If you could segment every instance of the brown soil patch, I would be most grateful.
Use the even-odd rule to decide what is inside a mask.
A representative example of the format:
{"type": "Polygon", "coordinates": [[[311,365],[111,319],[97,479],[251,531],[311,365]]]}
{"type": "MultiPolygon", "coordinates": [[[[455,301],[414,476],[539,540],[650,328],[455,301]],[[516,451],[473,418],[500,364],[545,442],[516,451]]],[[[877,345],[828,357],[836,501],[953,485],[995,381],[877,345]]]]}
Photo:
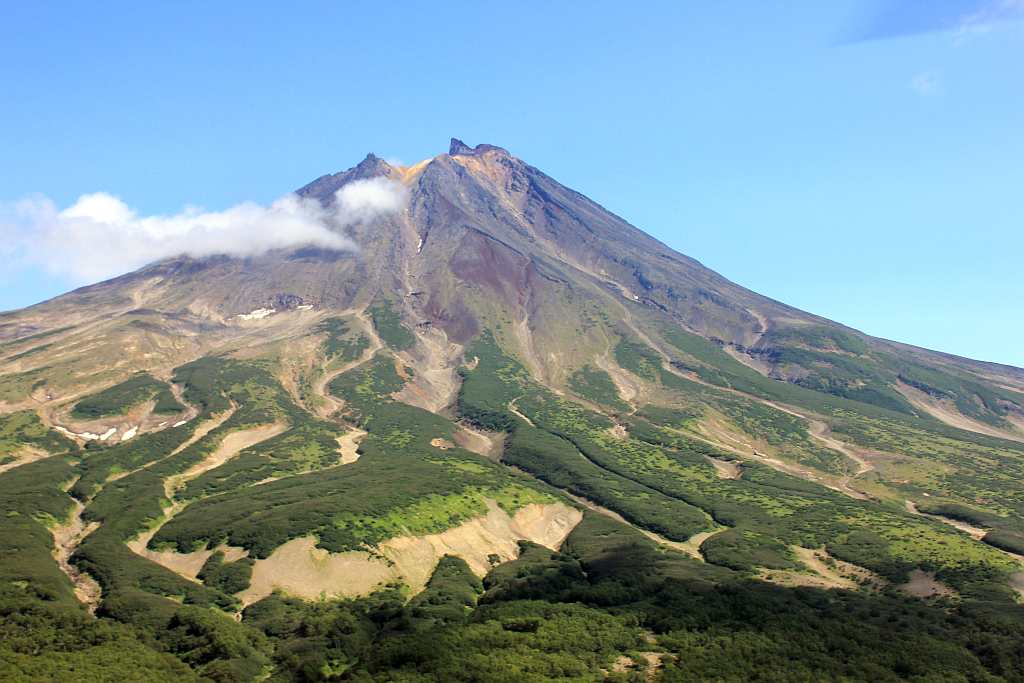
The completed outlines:
{"type": "Polygon", "coordinates": [[[888,584],[884,579],[866,568],[831,557],[824,548],[811,549],[790,545],[790,549],[808,571],[761,569],[758,575],[759,579],[786,586],[803,586],[833,589],[855,590],[860,589],[880,590],[888,584]]]}
{"type": "Polygon", "coordinates": [[[459,385],[457,370],[463,347],[449,341],[446,333],[437,326],[424,330],[417,330],[416,337],[418,344],[410,351],[398,355],[416,371],[412,377],[403,377],[408,380],[405,386],[394,396],[397,400],[419,407],[434,413],[440,413],[453,404],[459,385]]]}
{"type": "Polygon", "coordinates": [[[168,483],[172,492],[178,489],[185,483],[203,474],[224,464],[242,451],[250,447],[284,432],[289,426],[284,423],[274,423],[236,431],[227,434],[215,450],[201,461],[182,474],[169,478],[168,483]]]}
{"type": "Polygon", "coordinates": [[[368,433],[358,428],[353,428],[337,439],[339,446],[340,460],[341,464],[350,464],[356,462],[359,458],[358,445],[368,433]]]}
{"type": "Polygon", "coordinates": [[[618,440],[625,440],[629,438],[628,432],[625,426],[621,424],[616,424],[608,429],[609,434],[614,438],[618,440]]]}
{"type": "Polygon", "coordinates": [[[462,423],[459,430],[455,432],[454,437],[456,444],[463,448],[496,462],[500,460],[504,446],[505,434],[500,432],[487,432],[475,428],[470,425],[462,423]]]}
{"type": "Polygon", "coordinates": [[[545,379],[544,367],[536,353],[528,316],[525,314],[523,320],[519,321],[513,328],[514,333],[519,345],[523,363],[534,377],[542,381],[545,379]]]}
{"type": "Polygon", "coordinates": [[[937,580],[933,573],[924,571],[920,569],[916,569],[910,572],[909,580],[905,583],[897,586],[900,591],[913,597],[925,598],[936,597],[957,597],[956,591],[937,580]]]}
{"type": "Polygon", "coordinates": [[[734,480],[739,479],[742,474],[742,468],[739,462],[708,457],[707,459],[715,469],[716,474],[720,479],[734,480]]]}
{"type": "Polygon", "coordinates": [[[450,554],[462,557],[477,575],[484,576],[491,568],[490,557],[495,554],[504,562],[518,557],[518,540],[529,540],[554,549],[560,547],[565,538],[582,518],[580,511],[560,503],[542,505],[534,504],[522,507],[512,517],[491,501],[487,514],[437,534],[391,538],[373,552],[353,551],[335,554],[316,548],[313,536],[295,539],[279,547],[268,558],[255,561],[251,586],[238,595],[246,606],[268,595],[275,589],[307,599],[323,597],[367,595],[384,582],[400,581],[410,586],[413,594],[422,591],[441,556],[450,554]]]}
{"type": "Polygon", "coordinates": [[[435,438],[430,441],[430,445],[441,450],[448,450],[454,447],[453,443],[447,440],[440,438],[435,438]]]}

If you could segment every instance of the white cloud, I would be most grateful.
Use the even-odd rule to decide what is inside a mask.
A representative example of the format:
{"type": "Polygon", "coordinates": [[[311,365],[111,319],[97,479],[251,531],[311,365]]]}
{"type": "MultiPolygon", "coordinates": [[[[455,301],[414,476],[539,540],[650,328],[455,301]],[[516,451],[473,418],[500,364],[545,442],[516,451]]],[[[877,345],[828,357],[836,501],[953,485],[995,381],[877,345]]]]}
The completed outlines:
{"type": "Polygon", "coordinates": [[[910,84],[911,89],[919,95],[926,97],[936,95],[941,92],[941,82],[939,76],[934,72],[922,72],[917,74],[911,79],[910,84]]]}
{"type": "Polygon", "coordinates": [[[249,201],[218,212],[189,207],[174,215],[140,216],[119,198],[103,192],[84,195],[63,211],[46,197],[38,196],[0,204],[0,244],[8,269],[39,264],[55,274],[66,275],[81,283],[121,274],[160,259],[180,255],[202,257],[214,255],[253,256],[275,249],[309,245],[338,250],[356,250],[356,245],[341,232],[345,226],[369,221],[379,216],[400,211],[406,199],[403,186],[383,178],[355,181],[338,191],[335,206],[331,210],[312,200],[288,194],[266,207],[249,201]]]}
{"type": "Polygon", "coordinates": [[[404,207],[406,200],[406,189],[400,184],[382,177],[351,181],[336,192],[335,199],[338,212],[345,217],[347,223],[365,222],[381,214],[396,213],[404,207]]]}
{"type": "Polygon", "coordinates": [[[996,24],[1024,19],[1024,0],[992,0],[978,4],[973,11],[963,14],[958,20],[954,29],[954,44],[961,45],[972,37],[990,32],[996,24]]]}

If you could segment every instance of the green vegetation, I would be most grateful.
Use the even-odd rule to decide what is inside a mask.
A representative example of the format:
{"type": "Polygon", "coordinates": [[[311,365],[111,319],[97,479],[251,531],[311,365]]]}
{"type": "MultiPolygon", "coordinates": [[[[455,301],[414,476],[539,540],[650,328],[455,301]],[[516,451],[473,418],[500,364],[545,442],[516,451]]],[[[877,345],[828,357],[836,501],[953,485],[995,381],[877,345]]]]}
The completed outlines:
{"type": "Polygon", "coordinates": [[[367,309],[378,335],[384,343],[393,349],[399,351],[405,350],[413,346],[415,339],[411,331],[403,324],[399,313],[388,300],[382,300],[367,309]]]}
{"type": "MultiPolygon", "coordinates": [[[[1022,681],[1024,621],[1005,582],[1020,566],[1003,551],[1021,552],[1020,448],[997,439],[965,437],[930,421],[747,373],[724,362],[714,369],[701,363],[725,352],[691,343],[678,360],[714,379],[718,389],[672,374],[652,348],[626,340],[614,350],[618,363],[652,383],[654,401],[627,415],[606,372],[584,367],[569,379],[583,406],[538,385],[486,332],[466,350],[475,365],[461,369],[460,416],[478,425],[508,432],[502,460],[542,482],[456,448],[439,449],[431,442],[456,440],[452,421],[392,399],[410,372],[387,351],[330,382],[329,391],[344,401],[343,418],[366,431],[357,462],[340,466],[336,439],[347,427],[317,418],[296,405],[266,362],[207,357],[176,369],[173,380],[201,414],[183,425],[80,451],[26,411],[0,417],[0,446],[10,451],[33,445],[55,455],[0,474],[0,678],[14,680],[85,678],[132,680],[592,681],[701,680],[922,680],[1022,681]],[[437,533],[485,513],[492,501],[507,510],[554,499],[558,489],[618,512],[628,524],[588,511],[558,553],[524,541],[517,560],[495,566],[481,581],[459,557],[443,557],[424,591],[410,599],[403,586],[389,586],[366,598],[307,602],[276,594],[248,607],[238,623],[236,594],[249,585],[255,561],[290,539],[313,534],[319,547],[334,551],[370,548],[396,535],[437,533]],[[739,384],[761,397],[803,407],[827,418],[836,435],[899,456],[871,482],[920,501],[920,511],[989,528],[984,545],[934,519],[908,514],[900,504],[857,500],[747,460],[738,479],[722,479],[710,462],[737,457],[697,439],[696,425],[712,417],[769,445],[781,457],[839,475],[849,470],[843,457],[809,438],[807,421],[726,390],[739,384]],[[891,587],[875,593],[778,587],[751,578],[764,568],[807,572],[790,547],[817,548],[875,572],[895,586],[915,568],[931,572],[958,592],[956,599],[929,602],[904,597],[891,587]],[[103,587],[98,619],[87,615],[54,560],[49,526],[72,513],[73,496],[86,505],[83,521],[99,523],[71,559],[103,587]],[[228,563],[218,550],[192,582],[130,551],[125,542],[162,522],[149,547],[185,551],[226,543],[248,549],[250,557],[228,563]],[[173,497],[185,507],[167,522],[167,482],[205,460],[232,431],[275,423],[288,428],[188,482],[173,497]],[[705,563],[649,539],[638,528],[678,542],[712,531],[699,549],[705,563]],[[223,422],[196,439],[216,415],[223,422]]],[[[340,360],[360,356],[364,349],[341,319],[327,319],[324,354],[340,360]]],[[[852,354],[851,345],[829,337],[833,354],[852,354]]],[[[116,394],[100,403],[124,405],[116,394]]]]}
{"type": "Polygon", "coordinates": [[[768,346],[787,345],[797,345],[827,351],[837,351],[855,355],[862,355],[868,353],[868,346],[863,337],[853,332],[832,326],[818,325],[809,326],[773,328],[764,334],[762,342],[768,346]]]}
{"type": "MultiPolygon", "coordinates": [[[[747,462],[742,479],[720,479],[707,459],[729,457],[682,430],[692,418],[692,410],[643,409],[628,421],[628,435],[614,434],[611,420],[556,396],[527,380],[513,361],[503,356],[492,339],[484,336],[469,351],[480,359],[475,371],[466,372],[460,407],[477,412],[497,409],[509,395],[517,397],[516,406],[531,421],[533,428],[506,414],[514,428],[503,458],[554,485],[604,505],[641,527],[678,539],[717,525],[731,528],[706,540],[701,549],[707,561],[737,570],[752,571],[757,567],[788,568],[795,566],[787,546],[818,547],[828,544],[832,554],[870,569],[900,583],[914,567],[927,567],[962,592],[1004,600],[1010,597],[1004,581],[1015,566],[997,552],[970,541],[950,528],[869,502],[854,500],[823,487],[747,462]],[[868,532],[877,542],[869,554],[848,538],[860,538],[868,532]]],[[[812,452],[801,419],[732,395],[725,396],[665,371],[654,351],[640,344],[623,343],[615,350],[620,364],[677,392],[684,390],[721,410],[753,432],[775,440],[790,453],[801,447],[812,452]]]]}
{"type": "Polygon", "coordinates": [[[363,335],[352,330],[349,322],[344,318],[332,317],[323,320],[313,331],[324,334],[325,338],[322,346],[325,357],[328,362],[336,360],[348,362],[358,359],[369,346],[369,340],[363,335]]]}
{"type": "MultiPolygon", "coordinates": [[[[523,505],[547,499],[544,494],[534,491],[504,470],[458,448],[441,451],[429,443],[435,439],[453,440],[453,424],[446,419],[389,398],[403,383],[392,356],[380,353],[374,360],[333,380],[329,391],[345,399],[349,417],[369,433],[360,446],[361,458],[353,464],[291,476],[253,488],[241,487],[197,501],[156,533],[153,544],[167,544],[185,552],[204,545],[214,546],[222,542],[248,549],[254,557],[266,557],[273,549],[291,539],[314,533],[320,547],[335,552],[362,548],[401,534],[438,532],[487,512],[486,500],[491,498],[511,512],[523,505]],[[315,507],[308,504],[310,499],[319,501],[315,507]]],[[[186,492],[188,496],[210,486],[200,476],[186,492]]]]}
{"type": "Polygon", "coordinates": [[[941,372],[917,363],[911,363],[895,357],[888,357],[887,365],[895,370],[899,379],[909,385],[937,399],[951,401],[960,412],[967,416],[991,425],[1004,428],[1008,426],[1005,416],[1009,413],[1010,406],[1015,406],[1018,412],[1024,410],[1024,394],[1009,391],[991,384],[983,384],[971,378],[947,371],[941,372]]]}
{"type": "Polygon", "coordinates": [[[207,561],[198,574],[198,578],[206,585],[219,590],[227,594],[233,594],[243,591],[250,585],[254,560],[250,558],[244,558],[231,562],[225,562],[225,557],[223,551],[216,551],[207,561]]]}
{"type": "Polygon", "coordinates": [[[125,381],[77,401],[70,415],[76,419],[88,420],[126,413],[132,408],[148,401],[155,401],[154,414],[174,414],[182,412],[186,409],[175,398],[168,385],[143,372],[135,375],[125,381]]]}
{"type": "Polygon", "coordinates": [[[569,380],[569,388],[579,396],[617,411],[624,412],[629,411],[629,405],[622,400],[614,383],[607,372],[591,366],[586,366],[573,373],[569,380]]]}
{"type": "Polygon", "coordinates": [[[33,411],[23,411],[0,416],[0,458],[10,455],[25,447],[33,447],[41,449],[51,454],[61,454],[77,451],[78,447],[73,441],[47,428],[33,411]]]}

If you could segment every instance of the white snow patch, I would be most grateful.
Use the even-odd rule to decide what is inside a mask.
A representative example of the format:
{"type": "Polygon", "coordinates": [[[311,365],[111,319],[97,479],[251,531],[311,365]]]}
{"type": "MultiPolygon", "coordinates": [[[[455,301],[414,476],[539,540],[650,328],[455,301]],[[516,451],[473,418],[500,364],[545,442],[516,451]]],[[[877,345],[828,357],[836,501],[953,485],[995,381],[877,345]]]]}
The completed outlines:
{"type": "Polygon", "coordinates": [[[54,429],[68,436],[80,438],[84,440],[95,440],[100,438],[100,436],[90,432],[76,433],[59,425],[54,425],[54,429]]]}
{"type": "Polygon", "coordinates": [[[125,431],[120,440],[122,442],[126,441],[134,437],[138,430],[138,425],[125,431]]]}
{"type": "Polygon", "coordinates": [[[187,420],[183,420],[178,422],[177,422],[172,426],[174,427],[178,427],[183,425],[187,423],[189,421],[187,420]]]}
{"type": "Polygon", "coordinates": [[[314,306],[310,304],[302,304],[297,306],[296,307],[297,310],[311,310],[314,306]]]}
{"type": "Polygon", "coordinates": [[[117,427],[112,427],[98,437],[100,441],[106,441],[117,432],[117,427]]]}
{"type": "Polygon", "coordinates": [[[420,238],[417,245],[416,252],[417,254],[421,253],[422,248],[423,244],[423,240],[424,239],[420,238]]]}
{"type": "Polygon", "coordinates": [[[277,312],[276,309],[268,308],[258,308],[247,314],[238,314],[237,317],[243,320],[259,320],[267,317],[277,312]]]}

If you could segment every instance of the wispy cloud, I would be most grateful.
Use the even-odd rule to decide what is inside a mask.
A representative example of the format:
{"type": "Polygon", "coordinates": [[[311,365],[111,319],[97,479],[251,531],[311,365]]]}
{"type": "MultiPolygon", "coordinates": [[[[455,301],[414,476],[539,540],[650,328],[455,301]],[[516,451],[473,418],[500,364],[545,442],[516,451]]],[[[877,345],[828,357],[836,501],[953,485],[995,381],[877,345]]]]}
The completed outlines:
{"type": "Polygon", "coordinates": [[[955,41],[960,42],[969,36],[987,32],[1000,23],[1024,20],[1024,0],[929,0],[920,2],[912,0],[878,0],[860,19],[846,37],[847,42],[861,42],[940,32],[953,33],[955,41]]]}
{"type": "Polygon", "coordinates": [[[934,72],[928,71],[915,74],[910,81],[910,87],[914,92],[923,97],[928,97],[936,95],[941,92],[941,81],[939,75],[934,72]]]}
{"type": "Polygon", "coordinates": [[[344,227],[399,211],[405,204],[405,190],[401,185],[382,177],[353,182],[340,189],[330,209],[313,200],[287,195],[268,206],[247,202],[218,212],[189,207],[174,215],[142,216],[114,195],[102,192],[83,195],[71,206],[61,209],[47,197],[37,196],[0,204],[0,232],[6,237],[0,246],[8,268],[40,264],[54,274],[66,275],[81,283],[121,274],[162,258],[180,255],[199,257],[217,255],[252,256],[276,249],[307,245],[339,250],[356,250],[356,246],[343,232],[344,227]]]}
{"type": "Polygon", "coordinates": [[[954,40],[958,43],[962,43],[972,37],[990,32],[995,25],[1005,22],[1024,19],[1024,0],[997,0],[984,3],[973,11],[961,16],[955,28],[954,40]]]}

